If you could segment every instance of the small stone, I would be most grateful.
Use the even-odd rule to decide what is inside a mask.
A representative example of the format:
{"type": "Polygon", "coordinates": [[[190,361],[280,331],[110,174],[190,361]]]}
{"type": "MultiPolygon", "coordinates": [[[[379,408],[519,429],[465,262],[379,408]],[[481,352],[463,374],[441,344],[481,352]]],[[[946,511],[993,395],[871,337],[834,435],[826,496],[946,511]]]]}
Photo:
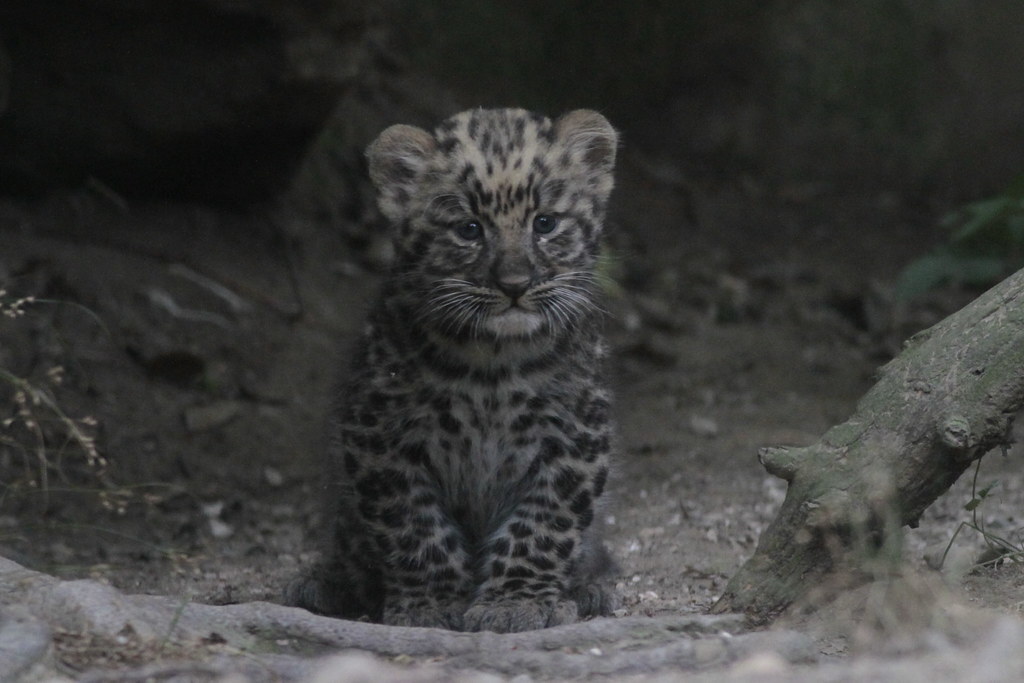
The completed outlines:
{"type": "Polygon", "coordinates": [[[263,470],[264,478],[269,485],[273,487],[280,487],[284,482],[284,476],[275,468],[268,466],[263,470]]]}
{"type": "Polygon", "coordinates": [[[745,678],[758,679],[765,676],[776,676],[784,674],[789,671],[790,667],[787,661],[778,653],[770,652],[758,652],[736,663],[731,669],[732,675],[738,678],[745,678]]]}
{"type": "Polygon", "coordinates": [[[666,367],[674,366],[678,361],[680,354],[677,344],[661,335],[655,334],[647,334],[626,351],[630,354],[655,365],[666,367]]]}
{"type": "Polygon", "coordinates": [[[715,438],[719,433],[719,428],[717,423],[714,419],[695,415],[690,418],[689,424],[691,431],[696,435],[705,438],[715,438]]]}
{"type": "Polygon", "coordinates": [[[50,551],[54,561],[58,564],[68,564],[72,563],[75,556],[74,550],[72,548],[62,541],[56,541],[50,545],[50,551]]]}
{"type": "Polygon", "coordinates": [[[211,519],[209,522],[210,532],[213,537],[219,539],[224,539],[232,536],[234,532],[234,528],[226,523],[218,519],[211,519]]]}
{"type": "Polygon", "coordinates": [[[212,430],[223,426],[237,417],[241,412],[241,404],[236,401],[221,401],[203,406],[192,406],[185,409],[184,418],[186,429],[192,433],[212,430]]]}
{"type": "Polygon", "coordinates": [[[339,275],[346,278],[353,279],[365,276],[366,270],[356,262],[351,260],[344,260],[336,262],[331,265],[331,270],[339,275]]]}
{"type": "Polygon", "coordinates": [[[636,296],[635,305],[643,321],[654,328],[670,332],[684,331],[686,325],[679,312],[679,308],[661,299],[649,296],[636,296]]]}
{"type": "Polygon", "coordinates": [[[699,667],[704,667],[724,662],[728,655],[725,645],[719,638],[702,638],[694,641],[694,658],[695,664],[699,667]]]}
{"type": "Polygon", "coordinates": [[[288,520],[294,518],[297,514],[295,507],[288,504],[277,504],[270,507],[270,517],[275,520],[288,520]]]}

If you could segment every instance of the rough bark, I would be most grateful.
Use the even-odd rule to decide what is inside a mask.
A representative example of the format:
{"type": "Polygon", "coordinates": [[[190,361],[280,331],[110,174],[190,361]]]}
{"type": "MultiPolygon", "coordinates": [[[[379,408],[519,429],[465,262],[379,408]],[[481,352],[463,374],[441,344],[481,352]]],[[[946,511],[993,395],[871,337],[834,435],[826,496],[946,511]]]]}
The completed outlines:
{"type": "Polygon", "coordinates": [[[860,401],[852,418],[828,430],[816,445],[799,448],[762,448],[758,457],[768,472],[789,482],[786,498],[777,516],[761,536],[755,554],[730,581],[713,612],[741,611],[758,620],[769,620],[839,565],[857,568],[904,525],[915,526],[922,512],[954,483],[971,463],[1007,441],[1013,418],[1024,402],[1024,269],[946,319],[908,340],[902,353],[881,369],[878,381],[860,401]]]}

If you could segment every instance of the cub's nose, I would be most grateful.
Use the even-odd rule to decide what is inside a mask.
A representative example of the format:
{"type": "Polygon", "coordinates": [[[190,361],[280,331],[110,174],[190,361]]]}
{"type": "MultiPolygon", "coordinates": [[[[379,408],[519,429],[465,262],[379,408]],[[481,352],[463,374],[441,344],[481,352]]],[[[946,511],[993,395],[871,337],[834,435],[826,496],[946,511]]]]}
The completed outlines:
{"type": "Polygon", "coordinates": [[[507,276],[505,277],[499,277],[496,282],[498,289],[514,301],[521,297],[529,289],[531,281],[528,276],[507,276]]]}

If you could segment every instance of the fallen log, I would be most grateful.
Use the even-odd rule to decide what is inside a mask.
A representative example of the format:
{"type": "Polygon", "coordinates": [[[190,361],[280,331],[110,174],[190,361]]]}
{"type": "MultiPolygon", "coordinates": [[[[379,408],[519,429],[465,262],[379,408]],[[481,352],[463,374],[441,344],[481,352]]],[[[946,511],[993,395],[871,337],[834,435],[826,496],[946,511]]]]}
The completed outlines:
{"type": "Polygon", "coordinates": [[[862,397],[852,418],[828,430],[816,444],[801,448],[772,447],[760,450],[758,459],[768,472],[789,482],[787,493],[779,513],[761,535],[755,553],[730,580],[723,595],[712,608],[713,613],[744,612],[756,622],[767,622],[839,568],[862,569],[867,559],[894,540],[903,526],[915,527],[922,512],[954,483],[972,463],[993,449],[1007,444],[1013,419],[1024,403],[1024,269],[1002,282],[956,313],[908,340],[901,354],[880,369],[878,382],[862,397]]]}
{"type": "Polygon", "coordinates": [[[460,680],[459,671],[485,671],[510,676],[526,675],[554,679],[582,678],[590,675],[627,676],[664,672],[719,670],[756,654],[772,653],[776,661],[796,663],[815,662],[818,648],[812,638],[786,629],[747,633],[743,615],[672,614],[659,617],[602,618],[541,630],[510,634],[455,632],[441,629],[389,626],[317,616],[298,608],[258,602],[229,605],[205,605],[177,597],[125,594],[93,580],[62,581],[0,557],[0,680],[53,680],[56,669],[74,669],[76,681],[207,680],[241,677],[251,681],[366,680],[402,680],[412,682],[460,680]],[[362,674],[332,664],[326,673],[316,673],[331,663],[323,658],[339,651],[358,651],[375,655],[352,663],[362,674]],[[405,673],[388,668],[388,659],[406,663],[405,673]]]}

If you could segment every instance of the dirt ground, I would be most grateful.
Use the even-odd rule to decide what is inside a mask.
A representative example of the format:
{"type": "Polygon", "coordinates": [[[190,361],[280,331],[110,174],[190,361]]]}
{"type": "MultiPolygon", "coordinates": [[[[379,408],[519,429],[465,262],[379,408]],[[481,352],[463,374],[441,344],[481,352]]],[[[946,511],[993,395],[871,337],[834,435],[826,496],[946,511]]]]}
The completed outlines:
{"type": "MultiPolygon", "coordinates": [[[[196,206],[128,203],[98,186],[37,201],[0,201],[0,282],[8,308],[19,297],[37,297],[18,317],[0,317],[0,367],[47,390],[68,420],[95,419],[82,425],[107,463],[89,464],[81,446],[68,437],[69,423],[43,404],[18,406],[15,385],[0,383],[0,555],[60,577],[95,577],[129,593],[162,594],[215,605],[279,598],[283,584],[311,557],[315,546],[321,424],[332,382],[379,280],[380,258],[373,249],[358,249],[317,223],[278,206],[234,214],[196,206]]],[[[867,192],[815,184],[774,184],[763,179],[693,180],[683,169],[626,149],[611,219],[609,329],[621,436],[614,504],[607,520],[627,616],[706,611],[744,560],[785,495],[785,484],[765,474],[755,458],[758,446],[811,443],[832,424],[844,419],[901,340],[969,300],[971,294],[944,293],[912,305],[894,305],[890,289],[899,269],[929,246],[925,236],[942,209],[894,192],[867,192]]],[[[965,477],[905,538],[905,565],[952,588],[934,596],[1018,615],[1024,607],[1024,573],[1015,564],[973,569],[986,547],[979,533],[962,529],[939,572],[938,561],[960,522],[970,522],[971,477],[965,477]]],[[[977,488],[997,482],[976,513],[987,528],[1018,543],[1024,486],[1017,448],[1005,458],[993,453],[984,459],[977,488]]],[[[854,661],[861,651],[848,630],[817,630],[824,661],[854,661]]]]}

